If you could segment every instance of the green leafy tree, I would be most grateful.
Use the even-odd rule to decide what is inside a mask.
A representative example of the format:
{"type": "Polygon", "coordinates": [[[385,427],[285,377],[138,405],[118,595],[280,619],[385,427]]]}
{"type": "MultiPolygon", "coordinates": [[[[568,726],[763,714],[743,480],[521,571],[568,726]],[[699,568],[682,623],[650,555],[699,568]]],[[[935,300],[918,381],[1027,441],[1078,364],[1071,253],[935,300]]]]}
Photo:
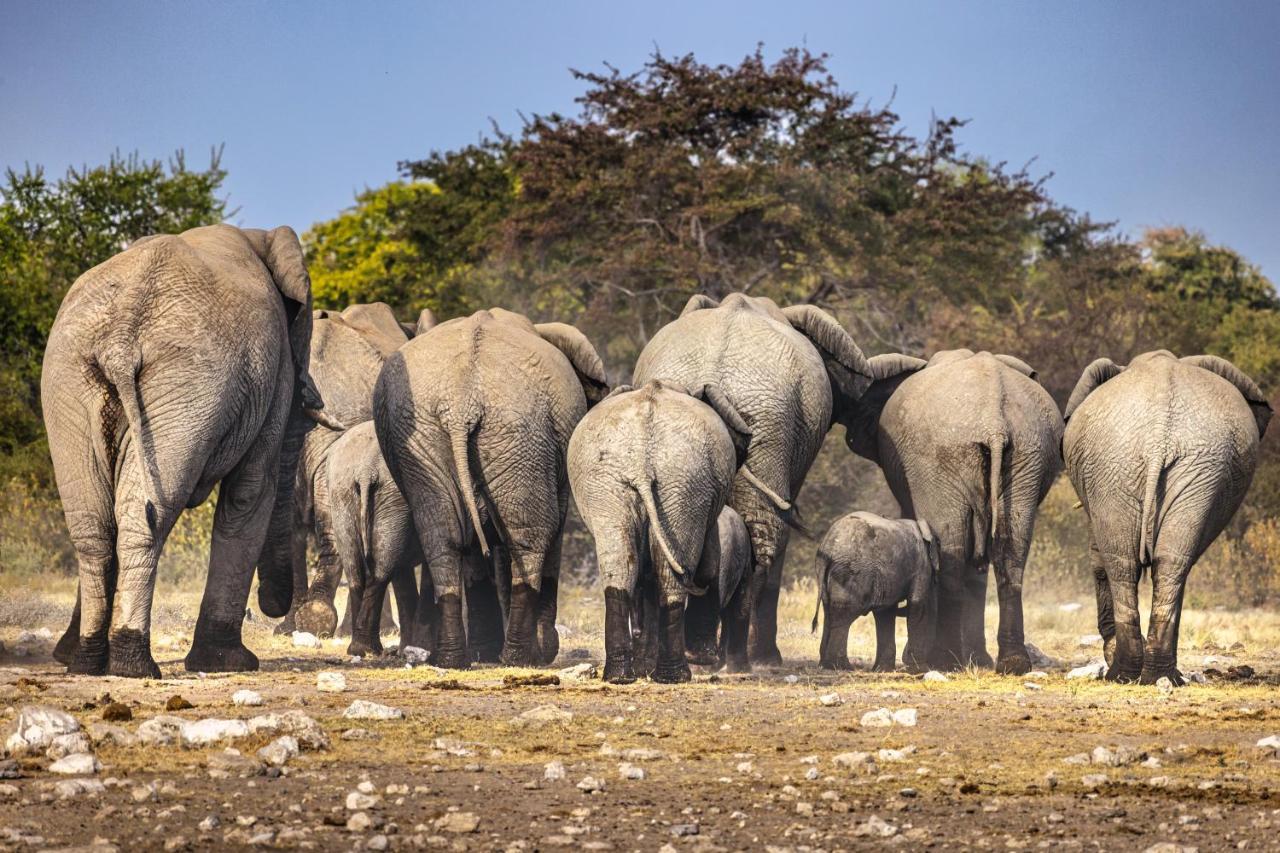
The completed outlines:
{"type": "Polygon", "coordinates": [[[214,149],[207,170],[189,170],[181,151],[167,163],[114,154],[104,166],[70,169],[62,179],[50,180],[39,166],[7,171],[0,192],[0,476],[29,473],[47,486],[50,475],[38,400],[40,367],[48,332],[65,292],[80,274],[122,250],[134,239],[153,233],[173,233],[223,220],[227,214],[226,201],[217,195],[226,173],[220,166],[221,149],[214,149]]]}

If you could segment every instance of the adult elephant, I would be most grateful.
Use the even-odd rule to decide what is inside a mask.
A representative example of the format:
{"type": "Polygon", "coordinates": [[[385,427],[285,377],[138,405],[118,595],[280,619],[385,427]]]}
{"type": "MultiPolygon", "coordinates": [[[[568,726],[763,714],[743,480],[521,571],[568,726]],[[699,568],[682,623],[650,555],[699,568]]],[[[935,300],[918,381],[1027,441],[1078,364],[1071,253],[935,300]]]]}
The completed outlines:
{"type": "MultiPolygon", "coordinates": [[[[285,446],[300,457],[292,492],[278,492],[274,520],[259,562],[259,572],[267,575],[289,573],[293,580],[293,608],[276,630],[278,634],[298,629],[319,635],[334,634],[338,622],[334,599],[343,573],[331,522],[331,500],[326,472],[331,450],[343,431],[311,421],[299,413],[291,417],[286,427],[285,446]],[[308,538],[315,542],[317,566],[309,583],[307,571],[308,538]]],[[[335,425],[349,428],[372,420],[373,388],[385,360],[415,335],[435,325],[431,311],[423,311],[416,326],[399,323],[388,304],[378,303],[352,305],[341,312],[315,310],[310,355],[310,372],[335,425]]]]}
{"type": "Polygon", "coordinates": [[[1152,683],[1165,676],[1178,685],[1184,682],[1177,668],[1177,644],[1185,582],[1193,565],[1228,523],[1245,496],[1257,464],[1258,446],[1273,412],[1258,386],[1228,360],[1206,355],[1179,358],[1162,349],[1136,357],[1126,368],[1102,357],[1087,367],[1070,397],[1064,415],[1067,424],[1062,449],[1067,472],[1090,520],[1090,560],[1095,579],[1099,628],[1105,644],[1109,680],[1152,683]],[[1147,568],[1152,577],[1152,610],[1144,649],[1137,599],[1137,584],[1147,568]]]}
{"type": "MultiPolygon", "coordinates": [[[[310,284],[297,235],[287,226],[268,231],[215,225],[171,235],[147,237],[81,276],[66,295],[50,333],[42,373],[42,405],[57,482],[79,566],[78,608],[57,652],[72,673],[159,677],[150,649],[150,618],[157,562],[174,523],[184,508],[199,505],[220,483],[206,586],[186,667],[194,671],[256,670],[259,661],[241,642],[241,627],[255,562],[263,545],[278,493],[289,494],[297,462],[296,449],[282,446],[289,417],[324,420],[321,400],[308,374],[312,324],[310,284]]],[[[270,617],[286,614],[293,589],[286,571],[262,575],[259,604],[270,617]]]]}
{"type": "MultiPolygon", "coordinates": [[[[750,427],[751,437],[744,465],[735,479],[729,503],[742,517],[750,531],[753,554],[751,593],[754,603],[750,633],[750,660],[777,665],[782,661],[776,643],[778,599],[792,504],[835,416],[842,416],[854,406],[871,379],[864,353],[831,315],[809,304],[779,308],[771,299],[734,293],[718,303],[705,295],[692,296],[678,319],[659,330],[638,358],[633,380],[637,387],[657,379],[689,388],[718,387],[750,427]]],[[[746,669],[745,660],[728,661],[732,670],[746,669]]],[[[708,638],[693,638],[691,645],[706,645],[708,638]]]]}
{"type": "Polygon", "coordinates": [[[905,517],[926,520],[940,543],[938,625],[928,663],[935,668],[993,664],[985,645],[984,622],[988,565],[995,570],[1000,610],[996,667],[1002,673],[1023,674],[1031,669],[1025,646],[1022,605],[1023,576],[1038,507],[1060,469],[1059,449],[1064,424],[1052,399],[1036,380],[1035,371],[1016,357],[960,349],[940,352],[927,361],[893,353],[869,360],[875,381],[845,421],[848,447],[879,465],[905,517]]]}
{"type": "Polygon", "coordinates": [[[439,628],[432,659],[441,666],[463,668],[470,664],[469,641],[483,660],[497,659],[514,666],[553,661],[559,647],[555,626],[561,538],[569,495],[565,456],[571,433],[588,408],[609,392],[603,364],[588,339],[576,329],[563,323],[534,324],[521,315],[495,307],[444,323],[407,344],[386,361],[374,392],[374,419],[378,441],[392,476],[408,503],[438,603],[439,628]],[[464,585],[471,635],[462,626],[464,585]],[[506,625],[503,637],[500,599],[505,599],[506,625]]]}

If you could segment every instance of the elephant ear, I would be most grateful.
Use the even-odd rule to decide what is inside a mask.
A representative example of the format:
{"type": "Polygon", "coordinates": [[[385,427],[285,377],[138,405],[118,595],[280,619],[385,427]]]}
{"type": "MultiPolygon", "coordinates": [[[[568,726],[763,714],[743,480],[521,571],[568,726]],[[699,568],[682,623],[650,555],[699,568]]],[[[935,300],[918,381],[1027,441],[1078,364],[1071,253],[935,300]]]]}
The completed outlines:
{"type": "Polygon", "coordinates": [[[898,353],[891,353],[872,357],[868,362],[872,378],[871,384],[859,399],[844,414],[842,421],[846,428],[846,441],[851,450],[863,457],[878,462],[878,421],[884,407],[897,388],[908,378],[929,365],[925,360],[898,353]]]}
{"type": "Polygon", "coordinates": [[[422,335],[429,331],[437,325],[438,321],[433,311],[428,308],[424,308],[420,313],[414,331],[410,334],[410,338],[422,335]]]}
{"type": "Polygon", "coordinates": [[[1009,367],[1021,373],[1034,381],[1038,381],[1038,372],[1024,361],[1013,356],[1005,354],[994,354],[994,358],[1009,367]]]}
{"type": "Polygon", "coordinates": [[[313,316],[311,306],[311,284],[299,238],[290,226],[281,226],[269,231],[258,229],[244,229],[243,233],[270,273],[275,284],[284,299],[292,358],[295,368],[295,376],[302,407],[314,419],[333,429],[344,429],[343,425],[321,415],[324,404],[311,376],[309,366],[310,342],[313,325],[313,316]]]}
{"type": "Polygon", "coordinates": [[[702,400],[715,411],[724,423],[729,433],[735,448],[737,467],[741,468],[745,463],[752,435],[751,431],[745,420],[721,388],[717,385],[709,384],[690,395],[702,400]]]}
{"type": "Polygon", "coordinates": [[[561,351],[572,365],[581,383],[589,408],[602,400],[610,393],[604,365],[598,353],[584,334],[569,324],[554,322],[537,324],[533,327],[541,337],[561,351]]]}
{"type": "Polygon", "coordinates": [[[1214,373],[1234,385],[1247,402],[1254,416],[1260,439],[1264,434],[1273,413],[1272,407],[1259,387],[1251,378],[1229,361],[1220,357],[1209,355],[1183,357],[1181,361],[1204,369],[1214,373]]]}
{"type": "Polygon", "coordinates": [[[867,360],[861,350],[848,333],[830,314],[812,305],[794,305],[782,309],[782,313],[793,328],[805,335],[821,354],[834,388],[842,397],[836,408],[846,407],[861,396],[872,380],[867,360]]]}
{"type": "Polygon", "coordinates": [[[685,305],[680,314],[681,317],[698,310],[718,307],[719,303],[708,295],[699,293],[692,296],[685,305]]]}
{"type": "Polygon", "coordinates": [[[1064,422],[1068,421],[1075,411],[1096,388],[1113,378],[1124,370],[1125,366],[1116,364],[1106,357],[1097,359],[1086,367],[1069,398],[1063,414],[1064,422]]]}

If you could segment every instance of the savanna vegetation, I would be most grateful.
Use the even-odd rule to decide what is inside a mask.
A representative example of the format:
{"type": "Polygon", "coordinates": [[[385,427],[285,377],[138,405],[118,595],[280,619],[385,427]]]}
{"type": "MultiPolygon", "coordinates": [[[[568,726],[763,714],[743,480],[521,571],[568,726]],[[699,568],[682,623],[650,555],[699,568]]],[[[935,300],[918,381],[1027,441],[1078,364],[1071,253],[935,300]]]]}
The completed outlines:
{"type": "MultiPolygon", "coordinates": [[[[400,180],[360,193],[351,208],[308,229],[304,237],[318,307],[382,300],[409,319],[428,307],[443,319],[495,305],[577,324],[596,343],[615,382],[627,379],[638,351],[694,295],[746,291],[785,303],[814,302],[835,314],[869,354],[965,347],[1012,353],[1031,363],[1060,405],[1089,361],[1103,354],[1121,362],[1150,349],[1225,355],[1273,393],[1280,385],[1280,298],[1256,266],[1188,226],[1148,230],[1139,240],[1052,200],[1047,174],[986,159],[961,147],[965,120],[944,117],[913,133],[887,105],[875,105],[840,87],[820,55],[791,49],[772,62],[759,50],[736,65],[706,66],[694,57],[654,55],[639,71],[572,72],[583,88],[573,114],[530,115],[516,132],[497,129],[465,149],[429,152],[399,164],[400,180]]],[[[0,202],[0,572],[72,572],[38,411],[39,368],[46,334],[62,296],[77,276],[140,236],[220,221],[230,214],[220,188],[225,177],[216,152],[205,170],[112,155],[107,164],[49,179],[39,167],[7,172],[0,202]]],[[[1198,605],[1257,605],[1280,597],[1280,453],[1273,430],[1246,506],[1193,574],[1190,592],[1198,605]]],[[[1028,592],[1086,596],[1085,523],[1064,480],[1045,501],[1028,576],[1028,592]]],[[[853,458],[835,430],[799,498],[807,524],[818,532],[849,509],[897,510],[874,466],[853,458]]],[[[188,513],[165,557],[171,576],[202,572],[210,507],[188,513]]],[[[590,544],[580,525],[570,528],[565,571],[585,580],[593,572],[590,544]]],[[[792,538],[791,577],[810,572],[813,544],[792,538]]]]}

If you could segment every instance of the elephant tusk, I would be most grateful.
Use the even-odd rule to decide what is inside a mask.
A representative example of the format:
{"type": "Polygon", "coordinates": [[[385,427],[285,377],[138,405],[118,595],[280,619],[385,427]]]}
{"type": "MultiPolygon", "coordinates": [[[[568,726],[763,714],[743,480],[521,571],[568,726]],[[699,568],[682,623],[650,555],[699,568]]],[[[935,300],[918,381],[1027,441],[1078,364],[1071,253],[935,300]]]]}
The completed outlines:
{"type": "Polygon", "coordinates": [[[329,416],[321,410],[303,407],[304,414],[317,423],[330,429],[336,431],[345,431],[347,427],[341,422],[329,416]]]}

